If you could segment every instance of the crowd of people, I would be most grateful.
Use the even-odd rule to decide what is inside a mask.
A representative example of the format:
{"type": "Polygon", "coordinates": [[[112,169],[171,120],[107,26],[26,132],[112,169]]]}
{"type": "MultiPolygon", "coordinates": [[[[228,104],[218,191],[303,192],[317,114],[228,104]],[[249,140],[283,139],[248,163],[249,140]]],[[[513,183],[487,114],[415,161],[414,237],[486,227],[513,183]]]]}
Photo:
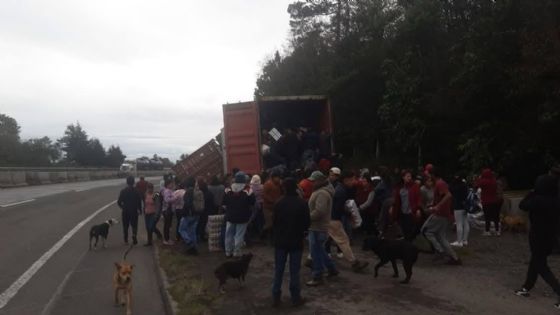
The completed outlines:
{"type": "MultiPolygon", "coordinates": [[[[153,233],[168,247],[180,242],[185,254],[197,256],[199,243],[207,238],[206,224],[209,216],[223,215],[224,219],[222,238],[223,250],[227,258],[240,257],[245,246],[252,241],[274,246],[275,269],[272,293],[274,306],[280,305],[282,281],[286,262],[290,271],[290,290],[293,306],[305,304],[300,287],[300,268],[304,255],[304,242],[308,241],[308,254],[303,264],[312,270],[306,286],[315,287],[324,283],[324,278],[337,277],[339,272],[331,250],[336,249],[335,255],[348,261],[353,271],[358,273],[367,268],[368,263],[357,259],[352,250],[352,239],[359,233],[414,242],[423,239],[435,255],[434,261],[444,261],[450,265],[462,265],[461,260],[454,248],[469,246],[470,218],[473,213],[483,211],[485,220],[483,236],[501,236],[500,210],[502,206],[504,185],[489,168],[482,170],[480,176],[469,180],[460,174],[452,176],[448,185],[438,168],[429,164],[417,172],[380,167],[374,172],[364,169],[355,172],[335,166],[325,170],[317,166],[303,170],[275,170],[262,174],[249,174],[237,169],[222,179],[214,176],[208,185],[204,178],[188,178],[182,182],[168,175],[162,181],[160,190],[156,192],[153,185],[142,178],[133,189],[134,178],[127,178],[128,187],[121,192],[118,203],[123,210],[124,241],[128,244],[128,227],[132,226],[132,241],[137,244],[137,230],[138,214],[144,212],[147,236],[146,246],[151,246],[153,233]],[[453,221],[456,228],[456,240],[450,244],[447,234],[453,221]],[[160,216],[164,218],[163,232],[156,227],[160,216]],[[132,200],[135,191],[140,200],[132,200]]],[[[531,223],[530,242],[532,255],[526,282],[515,294],[526,297],[540,274],[560,297],[560,286],[545,261],[557,244],[558,225],[560,214],[559,187],[560,169],[554,168],[549,174],[539,178],[533,192],[525,198],[520,207],[528,212],[531,223]]]]}

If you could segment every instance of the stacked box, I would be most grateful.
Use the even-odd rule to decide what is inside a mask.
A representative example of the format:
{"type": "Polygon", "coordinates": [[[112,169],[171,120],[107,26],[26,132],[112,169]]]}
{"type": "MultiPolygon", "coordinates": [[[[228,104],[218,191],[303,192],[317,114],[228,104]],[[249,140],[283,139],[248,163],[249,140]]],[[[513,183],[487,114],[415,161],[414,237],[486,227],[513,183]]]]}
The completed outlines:
{"type": "Polygon", "coordinates": [[[209,251],[213,252],[218,251],[222,251],[223,249],[221,245],[221,233],[223,224],[225,219],[225,215],[210,215],[208,218],[207,231],[208,229],[208,239],[209,251]]]}

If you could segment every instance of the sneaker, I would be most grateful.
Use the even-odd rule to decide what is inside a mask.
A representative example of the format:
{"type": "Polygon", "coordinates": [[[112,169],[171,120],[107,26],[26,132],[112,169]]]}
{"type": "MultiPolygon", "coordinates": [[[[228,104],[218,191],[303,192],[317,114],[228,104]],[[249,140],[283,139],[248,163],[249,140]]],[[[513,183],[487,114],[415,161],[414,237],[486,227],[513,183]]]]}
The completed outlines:
{"type": "Polygon", "coordinates": [[[484,231],[486,232],[483,232],[482,236],[483,236],[487,237],[493,235],[488,231],[484,231]]]}
{"type": "Polygon", "coordinates": [[[501,230],[497,230],[499,231],[496,231],[496,236],[499,236],[497,237],[501,236],[501,230]]]}
{"type": "Polygon", "coordinates": [[[459,259],[455,259],[451,258],[450,260],[446,262],[446,265],[450,265],[455,266],[462,265],[462,261],[459,259]]]}
{"type": "Polygon", "coordinates": [[[515,295],[525,297],[529,297],[530,295],[529,291],[527,289],[523,288],[520,289],[515,291],[515,295]]]}
{"type": "Polygon", "coordinates": [[[336,257],[340,259],[342,259],[344,256],[345,255],[341,252],[340,252],[336,254],[336,257]]]}
{"type": "Polygon", "coordinates": [[[305,298],[301,298],[300,296],[300,298],[292,302],[292,306],[294,307],[298,307],[302,306],[307,302],[305,298]]]}
{"type": "Polygon", "coordinates": [[[168,245],[168,246],[172,244],[168,241],[164,240],[163,239],[163,243],[162,241],[163,245],[168,245]]]}
{"type": "Polygon", "coordinates": [[[560,309],[560,302],[556,303],[555,302],[554,306],[556,309],[560,309]]]}
{"type": "Polygon", "coordinates": [[[449,245],[456,247],[463,247],[463,243],[456,241],[452,243],[449,245]]]}
{"type": "Polygon", "coordinates": [[[327,278],[330,278],[338,276],[340,272],[338,270],[334,269],[330,270],[329,270],[327,274],[327,278]]]}
{"type": "Polygon", "coordinates": [[[464,247],[467,247],[468,245],[468,241],[464,241],[463,244],[464,247]]]}
{"type": "Polygon", "coordinates": [[[356,260],[352,265],[352,270],[355,272],[359,272],[366,268],[369,264],[368,262],[363,262],[356,260]]]}
{"type": "Polygon", "coordinates": [[[133,245],[137,245],[138,243],[136,236],[134,236],[132,237],[133,241],[133,245]]]}
{"type": "Polygon", "coordinates": [[[315,279],[315,278],[311,280],[307,282],[306,281],[306,285],[310,287],[315,287],[323,284],[323,282],[322,278],[319,278],[315,279]]]}
{"type": "Polygon", "coordinates": [[[313,268],[313,263],[312,259],[306,259],[304,263],[304,266],[309,268],[313,268]]]}

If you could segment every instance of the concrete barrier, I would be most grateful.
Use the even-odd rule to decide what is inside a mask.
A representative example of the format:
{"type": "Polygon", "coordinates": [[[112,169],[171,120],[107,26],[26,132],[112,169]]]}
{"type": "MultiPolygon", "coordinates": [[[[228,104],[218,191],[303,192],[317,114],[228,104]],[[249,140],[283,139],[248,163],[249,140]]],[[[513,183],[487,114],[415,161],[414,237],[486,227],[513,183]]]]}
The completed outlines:
{"type": "Polygon", "coordinates": [[[29,185],[28,184],[26,180],[26,173],[27,172],[23,171],[0,170],[0,187],[16,187],[29,185]]]}
{"type": "Polygon", "coordinates": [[[37,176],[40,183],[41,184],[50,184],[51,182],[50,177],[50,173],[45,171],[40,171],[42,172],[37,172],[37,176]]]}
{"type": "Polygon", "coordinates": [[[90,172],[88,171],[80,171],[76,172],[76,180],[79,181],[86,181],[90,180],[90,172]]]}
{"type": "Polygon", "coordinates": [[[12,180],[12,184],[14,187],[25,186],[29,184],[26,181],[26,173],[23,171],[12,171],[11,174],[12,180]]]}
{"type": "MultiPolygon", "coordinates": [[[[123,174],[117,169],[59,168],[46,168],[0,167],[0,188],[18,187],[20,186],[70,182],[96,180],[116,178],[127,176],[123,174]]],[[[161,170],[159,171],[138,171],[137,177],[143,176],[146,177],[161,176],[170,170],[161,170]]]]}
{"type": "Polygon", "coordinates": [[[11,172],[7,171],[5,172],[0,172],[0,187],[7,187],[12,186],[12,177],[11,172]]]}
{"type": "Polygon", "coordinates": [[[38,172],[30,171],[25,171],[26,181],[29,185],[39,185],[41,184],[39,179],[38,172]]]}
{"type": "Polygon", "coordinates": [[[67,176],[67,172],[63,171],[58,171],[54,172],[50,172],[50,177],[51,183],[60,183],[67,182],[68,180],[67,176]]]}

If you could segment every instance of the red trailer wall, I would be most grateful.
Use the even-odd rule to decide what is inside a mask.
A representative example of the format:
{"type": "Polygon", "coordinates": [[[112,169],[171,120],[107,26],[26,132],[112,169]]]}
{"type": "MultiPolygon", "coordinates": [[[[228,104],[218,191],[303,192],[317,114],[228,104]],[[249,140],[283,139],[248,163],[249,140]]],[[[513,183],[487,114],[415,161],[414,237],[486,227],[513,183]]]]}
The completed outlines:
{"type": "Polygon", "coordinates": [[[261,172],[261,164],[259,144],[259,128],[257,108],[255,102],[248,102],[244,103],[230,104],[223,105],[224,131],[227,172],[231,172],[232,168],[238,168],[246,173],[256,174],[261,172]]]}

